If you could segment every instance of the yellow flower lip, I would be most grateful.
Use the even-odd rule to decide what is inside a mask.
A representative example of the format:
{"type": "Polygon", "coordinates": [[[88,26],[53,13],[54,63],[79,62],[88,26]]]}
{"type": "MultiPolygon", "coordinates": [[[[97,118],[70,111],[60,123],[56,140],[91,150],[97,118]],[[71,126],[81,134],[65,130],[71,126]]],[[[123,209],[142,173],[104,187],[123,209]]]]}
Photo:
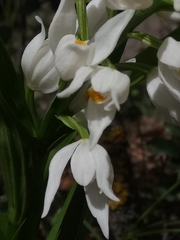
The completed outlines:
{"type": "Polygon", "coordinates": [[[91,99],[96,103],[100,103],[105,102],[103,101],[107,98],[106,97],[102,95],[98,92],[94,91],[94,89],[93,88],[89,88],[85,93],[84,96],[87,101],[91,96],[91,99]]]}
{"type": "Polygon", "coordinates": [[[79,39],[76,39],[75,42],[75,44],[78,44],[83,46],[87,46],[87,43],[86,42],[79,39]]]}

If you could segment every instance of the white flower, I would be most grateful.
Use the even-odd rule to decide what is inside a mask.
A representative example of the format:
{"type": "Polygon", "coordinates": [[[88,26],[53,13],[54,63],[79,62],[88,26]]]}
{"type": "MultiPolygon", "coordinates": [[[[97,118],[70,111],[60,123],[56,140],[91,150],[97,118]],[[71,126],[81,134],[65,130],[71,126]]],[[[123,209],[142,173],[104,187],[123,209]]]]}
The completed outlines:
{"type": "Polygon", "coordinates": [[[54,56],[50,48],[48,39],[45,40],[45,29],[42,20],[38,17],[36,15],[36,19],[41,25],[41,32],[35,37],[32,40],[27,46],[22,56],[21,64],[25,77],[25,81],[28,87],[33,90],[36,91],[40,91],[44,93],[49,93],[53,92],[58,89],[59,74],[56,69],[54,63],[54,56]]]}
{"type": "Polygon", "coordinates": [[[171,94],[165,84],[163,83],[158,75],[158,70],[159,69],[155,68],[148,74],[147,81],[147,91],[150,98],[153,103],[158,111],[164,116],[166,120],[173,123],[177,125],[180,125],[180,104],[178,100],[171,94]]]}
{"type": "Polygon", "coordinates": [[[170,37],[169,37],[164,40],[158,51],[158,59],[159,61],[158,66],[158,70],[156,69],[148,74],[147,83],[147,89],[148,93],[154,104],[165,116],[170,121],[179,125],[180,117],[180,112],[179,108],[180,100],[180,42],[177,41],[170,37]]]}
{"type": "MultiPolygon", "coordinates": [[[[109,56],[115,47],[118,40],[121,34],[134,14],[134,10],[128,10],[123,12],[119,14],[107,21],[102,26],[102,21],[99,21],[100,18],[97,13],[95,14],[93,10],[92,5],[95,1],[93,1],[89,8],[87,7],[88,20],[91,19],[95,19],[90,21],[90,24],[97,26],[95,27],[90,26],[89,28],[91,32],[90,36],[94,36],[88,41],[80,41],[75,35],[76,29],[75,25],[72,32],[61,37],[56,37],[56,48],[52,48],[54,52],[55,56],[55,63],[56,67],[59,72],[62,79],[65,80],[70,80],[74,77],[76,72],[80,67],[85,66],[96,65],[100,63],[109,56]],[[96,18],[98,23],[96,23],[96,18]],[[57,41],[59,42],[57,46],[57,41]],[[92,9],[92,11],[89,10],[92,9]]],[[[100,0],[97,7],[97,11],[102,14],[99,16],[106,16],[105,2],[102,9],[100,8],[102,4],[102,0],[100,0]]],[[[60,14],[57,10],[57,19],[60,14]]],[[[63,25],[62,28],[68,28],[63,25]]]]}
{"type": "Polygon", "coordinates": [[[159,63],[158,65],[159,75],[162,81],[165,85],[170,93],[179,101],[180,101],[180,42],[176,41],[171,37],[167,37],[163,42],[158,51],[158,55],[159,63]]]}
{"type": "Polygon", "coordinates": [[[66,165],[71,157],[71,165],[72,173],[74,177],[78,184],[84,186],[85,193],[88,206],[92,214],[97,220],[106,238],[108,238],[109,233],[108,220],[108,207],[107,202],[109,198],[115,201],[120,201],[114,194],[112,190],[112,184],[114,176],[113,170],[109,156],[105,149],[98,144],[92,151],[89,151],[89,139],[82,139],[78,141],[66,146],[56,153],[51,162],[49,170],[49,177],[45,195],[44,206],[42,217],[45,217],[49,210],[51,204],[54,198],[55,194],[58,189],[62,174],[66,165]]]}
{"type": "Polygon", "coordinates": [[[157,13],[158,16],[169,22],[180,22],[180,13],[173,11],[161,11],[157,13]]]}
{"type": "Polygon", "coordinates": [[[180,12],[180,0],[174,0],[174,10],[178,12],[180,12]]]}
{"type": "MultiPolygon", "coordinates": [[[[86,97],[88,101],[86,112],[88,122],[88,126],[90,133],[90,149],[92,149],[97,143],[102,133],[107,126],[111,123],[115,116],[116,110],[120,110],[120,104],[124,103],[127,99],[129,93],[130,81],[129,77],[125,74],[113,69],[106,67],[81,67],[76,73],[75,77],[69,87],[63,91],[57,94],[57,97],[69,97],[73,93],[77,91],[83,84],[85,82],[89,79],[91,79],[91,86],[87,92],[86,97]]],[[[82,98],[79,98],[79,102],[84,102],[82,98]]],[[[82,96],[82,93],[79,95],[82,96]]],[[[76,99],[77,102],[77,96],[76,99]]]]}
{"type": "Polygon", "coordinates": [[[130,9],[134,9],[136,10],[149,8],[153,3],[153,0],[105,0],[107,7],[114,10],[121,10],[130,9]]]}

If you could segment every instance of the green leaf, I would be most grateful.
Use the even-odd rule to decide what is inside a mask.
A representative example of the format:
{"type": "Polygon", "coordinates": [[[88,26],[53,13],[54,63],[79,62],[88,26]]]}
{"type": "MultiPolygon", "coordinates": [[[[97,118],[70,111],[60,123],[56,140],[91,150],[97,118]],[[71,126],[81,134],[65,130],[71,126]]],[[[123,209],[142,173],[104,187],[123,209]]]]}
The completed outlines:
{"type": "Polygon", "coordinates": [[[64,136],[60,139],[61,142],[49,152],[46,153],[44,157],[43,162],[46,164],[43,168],[42,165],[40,170],[39,168],[37,172],[36,187],[34,197],[31,202],[31,204],[25,218],[22,223],[16,231],[14,235],[12,240],[17,240],[21,239],[30,240],[34,240],[37,234],[39,228],[39,224],[41,219],[42,210],[44,202],[44,198],[47,181],[49,164],[52,158],[56,152],[71,142],[75,137],[77,135],[75,131],[67,136],[68,135],[64,136]]]}
{"type": "Polygon", "coordinates": [[[8,226],[8,222],[6,217],[0,210],[0,238],[1,240],[1,235],[2,235],[6,236],[6,234],[8,226]]]}
{"type": "Polygon", "coordinates": [[[18,128],[11,119],[3,118],[1,115],[0,120],[0,164],[4,181],[8,202],[8,220],[13,224],[17,225],[21,222],[28,207],[29,202],[31,201],[33,188],[34,178],[34,168],[33,157],[32,152],[35,152],[36,147],[33,140],[30,141],[29,135],[20,128],[18,128]]]}
{"type": "Polygon", "coordinates": [[[56,240],[61,239],[72,240],[79,240],[80,231],[83,221],[83,215],[85,203],[84,191],[83,188],[75,183],[71,189],[66,200],[62,209],[58,215],[56,216],[56,220],[53,225],[51,230],[46,239],[47,240],[56,240]]]}
{"type": "Polygon", "coordinates": [[[28,109],[25,101],[24,90],[24,84],[23,80],[18,80],[17,76],[10,58],[6,49],[1,39],[0,40],[0,64],[1,68],[0,75],[0,111],[3,115],[6,113],[12,116],[10,117],[15,119],[14,120],[14,121],[23,123],[24,126],[31,132],[33,127],[32,124],[31,117],[28,111],[28,109]]]}
{"type": "Polygon", "coordinates": [[[14,107],[12,100],[13,91],[14,87],[17,82],[17,78],[16,73],[12,64],[11,60],[3,43],[1,39],[0,40],[0,63],[1,67],[0,76],[0,90],[2,93],[4,97],[10,106],[14,107]]]}
{"type": "Polygon", "coordinates": [[[69,116],[57,116],[57,118],[63,122],[66,126],[78,132],[80,135],[82,139],[89,138],[89,135],[87,130],[73,118],[69,116]]]}

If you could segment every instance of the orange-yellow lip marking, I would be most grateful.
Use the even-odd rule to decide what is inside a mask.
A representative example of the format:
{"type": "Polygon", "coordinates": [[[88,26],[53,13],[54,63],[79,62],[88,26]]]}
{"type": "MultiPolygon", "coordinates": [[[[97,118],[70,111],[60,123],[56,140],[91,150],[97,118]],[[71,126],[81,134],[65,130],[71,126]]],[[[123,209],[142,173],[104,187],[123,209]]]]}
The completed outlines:
{"type": "Polygon", "coordinates": [[[79,40],[81,39],[76,39],[75,42],[75,44],[84,45],[82,46],[87,46],[87,43],[83,41],[79,40]]]}
{"type": "Polygon", "coordinates": [[[87,90],[84,95],[85,99],[88,100],[90,96],[94,102],[97,103],[102,103],[106,98],[106,97],[102,95],[98,92],[97,92],[93,90],[95,89],[91,88],[87,90]]]}

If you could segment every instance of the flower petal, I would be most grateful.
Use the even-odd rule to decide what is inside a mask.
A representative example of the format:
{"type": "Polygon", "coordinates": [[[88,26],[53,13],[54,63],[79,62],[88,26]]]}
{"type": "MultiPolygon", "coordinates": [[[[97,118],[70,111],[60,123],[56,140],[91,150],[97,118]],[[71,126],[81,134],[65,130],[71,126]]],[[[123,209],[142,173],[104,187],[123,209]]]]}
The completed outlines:
{"type": "Polygon", "coordinates": [[[29,72],[31,72],[31,74],[26,80],[28,86],[33,90],[40,91],[44,93],[50,93],[58,89],[59,74],[54,65],[54,57],[50,48],[48,39],[46,40],[45,40],[41,47],[36,54],[36,56],[31,65],[29,72]]]}
{"type": "Polygon", "coordinates": [[[93,68],[89,67],[83,67],[85,66],[82,67],[76,72],[75,77],[68,88],[67,88],[63,91],[57,94],[57,97],[61,98],[68,97],[79,89],[83,84],[88,79],[90,75],[93,70],[93,68]]]}
{"type": "Polygon", "coordinates": [[[175,11],[180,12],[180,0],[174,0],[174,7],[175,11]]]}
{"type": "Polygon", "coordinates": [[[88,20],[89,32],[90,39],[108,19],[106,8],[106,5],[104,0],[92,0],[87,6],[87,16],[88,20]],[[95,16],[97,17],[94,17],[95,16]]]}
{"type": "Polygon", "coordinates": [[[53,92],[57,90],[58,89],[58,85],[59,79],[60,79],[59,74],[54,66],[46,75],[41,81],[39,87],[39,91],[45,94],[48,94],[53,92]]]}
{"type": "Polygon", "coordinates": [[[62,79],[65,80],[69,80],[73,78],[74,78],[76,71],[82,66],[86,65],[87,62],[89,57],[89,53],[91,52],[91,47],[93,46],[85,46],[78,44],[75,43],[75,37],[71,35],[69,35],[62,38],[62,39],[59,43],[57,48],[55,52],[55,63],[56,67],[59,72],[62,79]]]}
{"type": "Polygon", "coordinates": [[[149,74],[148,72],[147,81],[147,91],[150,98],[153,103],[158,110],[165,116],[166,120],[170,121],[178,125],[180,125],[180,116],[179,101],[176,100],[171,94],[163,83],[158,76],[158,72],[157,68],[154,68],[149,74]]]}
{"type": "Polygon", "coordinates": [[[159,69],[158,67],[159,72],[159,76],[163,82],[166,86],[169,92],[171,92],[172,95],[179,101],[180,101],[180,76],[178,76],[178,72],[176,77],[174,73],[173,75],[173,70],[168,68],[168,66],[166,66],[166,65],[159,62],[159,69]]]}
{"type": "Polygon", "coordinates": [[[93,160],[92,154],[89,150],[89,140],[85,140],[85,138],[77,148],[72,157],[71,162],[71,169],[74,177],[78,184],[82,185],[83,186],[87,186],[92,180],[95,174],[94,158],[93,160]]]}
{"type": "Polygon", "coordinates": [[[105,111],[104,108],[104,104],[97,104],[93,102],[91,98],[90,98],[88,102],[87,110],[87,114],[88,126],[90,134],[90,150],[92,150],[94,148],[98,141],[102,133],[107,126],[111,123],[114,118],[116,111],[116,109],[114,108],[110,111],[105,111]]]}
{"type": "Polygon", "coordinates": [[[92,155],[94,159],[96,171],[96,176],[97,184],[100,190],[108,197],[114,201],[119,201],[119,200],[114,194],[112,190],[112,183],[114,179],[114,173],[110,158],[106,150],[101,146],[97,144],[93,150],[92,151],[92,155]]]}
{"type": "MultiPolygon", "coordinates": [[[[119,104],[124,103],[127,99],[129,93],[130,81],[129,77],[127,75],[120,72],[116,70],[112,69],[108,67],[98,67],[99,71],[98,71],[94,74],[92,74],[92,76],[91,80],[93,89],[97,92],[104,93],[110,92],[110,93],[112,100],[113,103],[119,111],[120,107],[119,104]]],[[[107,107],[106,110],[108,109],[107,107]]]]}
{"type": "Polygon", "coordinates": [[[133,16],[135,11],[133,10],[127,10],[121,13],[120,13],[106,22],[98,31],[94,36],[94,38],[89,42],[90,44],[94,42],[95,44],[95,54],[91,64],[93,65],[98,64],[108,57],[115,47],[120,36],[123,31],[133,16]]]}
{"type": "Polygon", "coordinates": [[[157,54],[159,61],[172,67],[180,68],[180,57],[179,59],[180,53],[180,42],[179,42],[175,40],[171,37],[169,37],[164,40],[159,49],[157,54]]]}
{"type": "Polygon", "coordinates": [[[23,70],[26,79],[30,78],[29,77],[29,74],[31,74],[30,70],[31,64],[32,64],[34,59],[36,55],[36,54],[42,45],[45,39],[45,29],[42,20],[37,16],[36,15],[36,19],[41,25],[41,32],[33,38],[29,44],[28,44],[23,53],[21,61],[22,70],[23,70]]]}
{"type": "Polygon", "coordinates": [[[109,208],[107,202],[107,198],[102,192],[100,195],[99,190],[99,189],[95,180],[94,182],[85,187],[85,194],[88,206],[92,214],[97,220],[105,237],[108,239],[109,239],[109,224],[108,226],[109,220],[109,208]]]}
{"type": "Polygon", "coordinates": [[[148,8],[153,4],[153,0],[132,0],[134,1],[130,0],[105,0],[106,3],[108,8],[115,10],[119,10],[132,9],[138,10],[139,9],[144,9],[148,8]]]}
{"type": "Polygon", "coordinates": [[[61,0],[61,1],[54,17],[49,28],[49,33],[50,45],[53,52],[54,52],[58,44],[62,37],[69,34],[75,34],[76,26],[76,13],[75,9],[74,0],[61,0]]]}
{"type": "Polygon", "coordinates": [[[80,144],[81,140],[78,141],[73,143],[63,148],[55,154],[51,161],[49,169],[49,176],[46,190],[44,203],[44,207],[42,215],[42,218],[46,216],[49,210],[51,204],[58,189],[60,182],[62,174],[66,165],[77,146],[80,144]]]}
{"type": "Polygon", "coordinates": [[[157,13],[158,16],[166,20],[166,21],[173,22],[180,22],[180,13],[173,11],[161,11],[157,13]]]}

